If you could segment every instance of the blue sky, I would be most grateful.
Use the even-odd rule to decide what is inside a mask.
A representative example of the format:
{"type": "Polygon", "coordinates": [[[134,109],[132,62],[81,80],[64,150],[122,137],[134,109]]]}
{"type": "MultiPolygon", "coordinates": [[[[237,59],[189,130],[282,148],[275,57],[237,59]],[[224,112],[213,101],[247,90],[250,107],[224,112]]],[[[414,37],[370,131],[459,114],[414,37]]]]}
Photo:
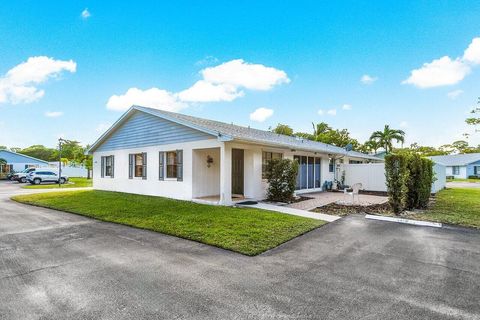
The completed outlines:
{"type": "MultiPolygon", "coordinates": [[[[102,132],[121,115],[131,101],[202,117],[264,129],[285,122],[298,131],[311,131],[311,122],[325,121],[335,128],[347,128],[362,142],[386,124],[407,131],[407,142],[438,146],[462,138],[461,134],[467,130],[464,120],[480,94],[480,38],[479,16],[480,1],[307,1],[237,1],[110,2],[104,1],[9,1],[0,6],[0,145],[25,147],[34,144],[54,146],[58,136],[92,144],[102,132]]],[[[480,133],[470,137],[470,143],[480,143],[480,133]]]]}

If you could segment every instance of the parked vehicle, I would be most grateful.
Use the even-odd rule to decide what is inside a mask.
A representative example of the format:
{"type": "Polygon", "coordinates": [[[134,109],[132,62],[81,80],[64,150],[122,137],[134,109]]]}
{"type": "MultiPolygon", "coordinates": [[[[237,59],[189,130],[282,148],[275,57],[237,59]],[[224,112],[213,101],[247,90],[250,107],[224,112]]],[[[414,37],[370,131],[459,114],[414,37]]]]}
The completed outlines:
{"type": "Polygon", "coordinates": [[[6,175],[6,179],[12,181],[14,181],[14,175],[17,173],[13,171],[11,172],[6,175]]]}
{"type": "Polygon", "coordinates": [[[17,181],[20,183],[26,183],[27,181],[27,175],[31,172],[35,170],[37,168],[28,168],[24,170],[19,172],[14,173],[13,177],[10,179],[13,181],[17,181]]]}
{"type": "Polygon", "coordinates": [[[68,181],[68,177],[62,174],[62,175],[63,176],[59,177],[58,171],[50,169],[42,168],[40,168],[30,172],[27,176],[27,181],[31,183],[32,184],[38,185],[45,182],[51,182],[64,184],[68,181]]]}

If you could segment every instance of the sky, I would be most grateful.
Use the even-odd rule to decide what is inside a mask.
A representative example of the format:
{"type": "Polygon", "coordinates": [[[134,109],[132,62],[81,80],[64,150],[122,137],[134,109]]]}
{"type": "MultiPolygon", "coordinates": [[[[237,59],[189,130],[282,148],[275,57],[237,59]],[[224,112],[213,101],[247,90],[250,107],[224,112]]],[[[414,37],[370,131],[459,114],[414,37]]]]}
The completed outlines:
{"type": "MultiPolygon", "coordinates": [[[[59,137],[91,145],[133,103],[266,130],[280,123],[289,124],[295,131],[312,132],[312,122],[326,122],[334,128],[347,128],[361,143],[386,124],[406,132],[406,145],[416,142],[421,145],[440,146],[463,138],[462,133],[473,131],[463,122],[480,95],[480,1],[442,1],[134,1],[8,1],[0,7],[0,146],[21,147],[37,144],[54,147],[59,137]]],[[[471,144],[480,144],[480,132],[468,137],[471,144]]]]}

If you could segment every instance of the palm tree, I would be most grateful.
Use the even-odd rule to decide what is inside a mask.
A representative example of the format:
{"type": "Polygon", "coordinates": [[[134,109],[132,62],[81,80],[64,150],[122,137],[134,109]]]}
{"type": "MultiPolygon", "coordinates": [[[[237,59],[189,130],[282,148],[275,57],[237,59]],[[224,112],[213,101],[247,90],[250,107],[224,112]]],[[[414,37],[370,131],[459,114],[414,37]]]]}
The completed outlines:
{"type": "Polygon", "coordinates": [[[382,131],[376,131],[371,135],[370,140],[376,141],[377,142],[382,146],[384,147],[386,153],[390,153],[393,148],[392,144],[394,140],[398,142],[404,143],[404,139],[405,133],[403,130],[390,129],[389,125],[385,125],[384,130],[382,131]]]}
{"type": "Polygon", "coordinates": [[[369,140],[364,143],[364,147],[369,151],[374,151],[375,154],[377,154],[377,150],[382,147],[382,144],[375,140],[369,140]]]}

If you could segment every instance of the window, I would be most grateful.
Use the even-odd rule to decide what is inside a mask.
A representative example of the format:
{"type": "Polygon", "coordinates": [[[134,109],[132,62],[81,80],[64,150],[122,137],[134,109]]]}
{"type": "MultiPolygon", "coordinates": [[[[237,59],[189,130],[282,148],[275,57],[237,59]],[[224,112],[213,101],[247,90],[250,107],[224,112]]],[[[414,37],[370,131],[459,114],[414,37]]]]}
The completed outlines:
{"type": "Polygon", "coordinates": [[[143,170],[144,154],[142,153],[138,154],[135,154],[134,157],[134,176],[137,177],[144,177],[143,170]]]}
{"type": "Polygon", "coordinates": [[[452,174],[455,175],[459,175],[460,173],[460,167],[458,166],[453,166],[452,169],[452,174]]]}
{"type": "Polygon", "coordinates": [[[166,177],[169,178],[177,178],[177,152],[175,151],[171,151],[166,153],[167,161],[167,172],[166,177]]]}
{"type": "Polygon", "coordinates": [[[362,164],[363,162],[359,160],[349,160],[349,164],[362,164]]]}
{"type": "Polygon", "coordinates": [[[271,152],[267,152],[265,150],[262,154],[262,178],[265,179],[266,179],[266,173],[268,162],[274,159],[282,159],[283,155],[282,153],[271,152]]]}
{"type": "Polygon", "coordinates": [[[335,164],[335,160],[334,158],[330,158],[329,161],[329,172],[332,173],[334,172],[335,164]]]}

